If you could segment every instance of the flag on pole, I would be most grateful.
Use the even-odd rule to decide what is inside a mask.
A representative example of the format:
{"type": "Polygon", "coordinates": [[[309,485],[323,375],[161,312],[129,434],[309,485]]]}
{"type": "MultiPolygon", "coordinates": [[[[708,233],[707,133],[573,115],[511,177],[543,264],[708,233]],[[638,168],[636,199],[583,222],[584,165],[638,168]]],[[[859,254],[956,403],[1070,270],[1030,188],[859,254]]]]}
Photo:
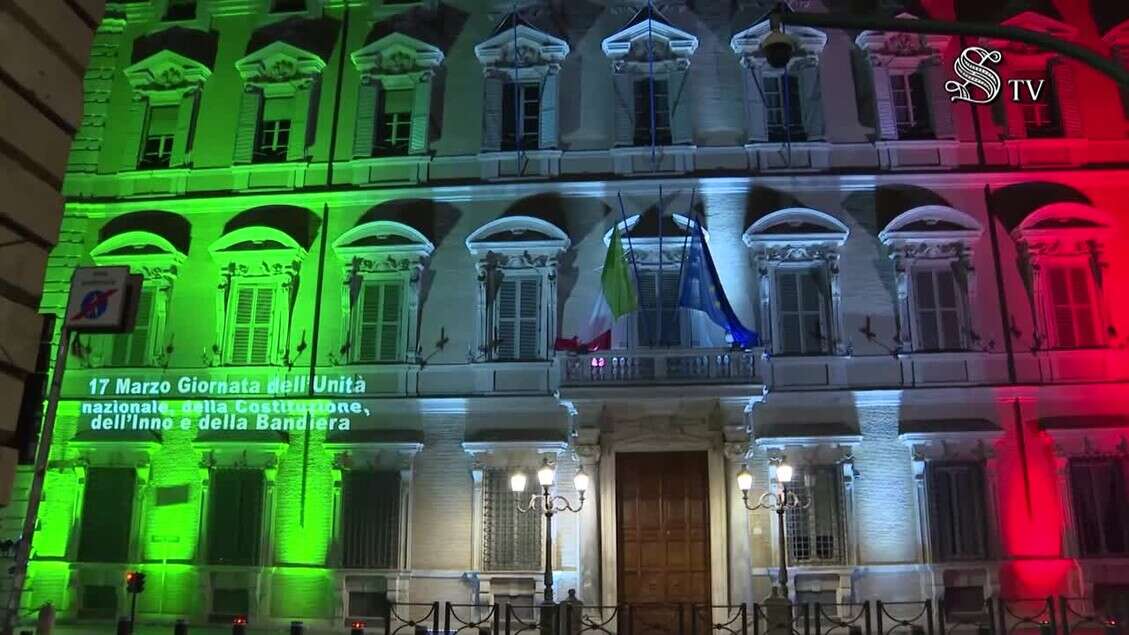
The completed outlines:
{"type": "Polygon", "coordinates": [[[758,334],[744,326],[733,310],[724,292],[715,264],[709,251],[700,223],[691,222],[688,229],[692,234],[686,249],[679,295],[678,306],[705,312],[711,321],[725,329],[734,342],[745,349],[759,344],[758,334]]]}
{"type": "Polygon", "coordinates": [[[601,292],[596,301],[587,324],[582,328],[578,336],[567,339],[559,338],[556,343],[556,349],[593,351],[610,349],[611,345],[612,328],[616,319],[638,309],[638,296],[629,272],[618,225],[613,231],[601,275],[601,292]]]}

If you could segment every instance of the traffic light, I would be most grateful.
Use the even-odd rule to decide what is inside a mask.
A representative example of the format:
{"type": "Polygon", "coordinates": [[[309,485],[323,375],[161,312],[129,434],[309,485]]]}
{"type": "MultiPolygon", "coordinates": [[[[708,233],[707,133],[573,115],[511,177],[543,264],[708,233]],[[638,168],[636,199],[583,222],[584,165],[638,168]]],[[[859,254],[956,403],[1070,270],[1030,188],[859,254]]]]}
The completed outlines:
{"type": "Polygon", "coordinates": [[[146,575],[142,572],[138,571],[131,571],[126,574],[126,584],[128,593],[137,594],[144,592],[146,575]]]}
{"type": "Polygon", "coordinates": [[[364,621],[356,620],[351,623],[350,635],[363,635],[366,627],[366,623],[364,621]]]}

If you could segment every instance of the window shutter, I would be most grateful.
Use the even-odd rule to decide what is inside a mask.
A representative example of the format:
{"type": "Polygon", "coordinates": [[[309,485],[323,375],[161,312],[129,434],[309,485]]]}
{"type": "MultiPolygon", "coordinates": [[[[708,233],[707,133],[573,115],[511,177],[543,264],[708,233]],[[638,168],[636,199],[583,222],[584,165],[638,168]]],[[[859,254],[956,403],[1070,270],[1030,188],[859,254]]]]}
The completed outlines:
{"type": "Polygon", "coordinates": [[[262,519],[263,487],[263,474],[260,470],[240,469],[218,469],[212,471],[208,493],[208,545],[207,560],[209,564],[255,566],[259,561],[260,531],[262,519]]]}
{"type": "Polygon", "coordinates": [[[188,165],[191,151],[194,144],[194,131],[198,108],[200,91],[192,91],[183,97],[177,110],[177,116],[175,125],[173,145],[170,160],[170,166],[175,167],[188,165]]]}
{"type": "Polygon", "coordinates": [[[483,116],[483,127],[482,148],[484,152],[498,152],[501,148],[502,124],[502,105],[503,81],[500,77],[488,76],[484,81],[483,116]]]}
{"type": "Polygon", "coordinates": [[[526,278],[520,281],[519,313],[520,321],[518,333],[519,346],[518,351],[520,359],[527,360],[540,358],[539,333],[540,311],[540,286],[538,280],[526,278]]]}
{"type": "Polygon", "coordinates": [[[150,106],[146,136],[158,136],[171,135],[175,134],[177,126],[178,114],[180,109],[178,105],[162,105],[158,106],[150,106]]]}
{"type": "Polygon", "coordinates": [[[143,290],[139,296],[138,306],[135,326],[133,332],[125,335],[126,340],[127,358],[123,361],[127,366],[136,367],[148,365],[151,359],[150,354],[151,331],[153,312],[154,292],[150,290],[143,290]]]}
{"type": "Polygon", "coordinates": [[[369,83],[362,83],[358,88],[357,106],[354,135],[353,158],[367,158],[373,155],[373,144],[375,137],[375,122],[377,106],[378,82],[375,78],[369,83]]]}
{"type": "Polygon", "coordinates": [[[797,272],[783,271],[777,274],[779,313],[778,319],[781,331],[778,345],[780,352],[797,353],[802,351],[802,329],[799,299],[799,276],[797,272]]]}
{"type": "Polygon", "coordinates": [[[917,304],[919,331],[919,340],[923,350],[931,351],[939,349],[937,316],[936,311],[932,271],[918,271],[915,277],[915,293],[917,304]]]}
{"type": "Polygon", "coordinates": [[[349,470],[344,474],[342,490],[342,568],[393,569],[398,567],[400,500],[400,477],[398,472],[349,470]]]}
{"type": "Polygon", "coordinates": [[[383,294],[383,302],[381,314],[381,324],[379,356],[379,361],[385,362],[396,361],[400,360],[400,325],[401,319],[402,285],[398,283],[382,284],[383,294]]]}
{"type": "Polygon", "coordinates": [[[753,65],[744,76],[745,90],[746,125],[749,142],[764,142],[768,140],[767,124],[764,100],[762,93],[763,87],[763,74],[759,66],[753,65]]]}
{"type": "Polygon", "coordinates": [[[639,304],[640,308],[636,315],[638,344],[642,346],[658,346],[661,338],[657,331],[658,295],[657,270],[643,270],[637,278],[638,286],[639,304]]]}
{"type": "Polygon", "coordinates": [[[925,92],[928,98],[929,106],[928,113],[933,133],[937,139],[953,139],[956,135],[953,117],[953,104],[950,99],[950,95],[944,89],[946,74],[941,64],[925,63],[920,70],[923,77],[925,92]]]}
{"type": "Polygon", "coordinates": [[[615,111],[614,122],[614,141],[616,146],[634,146],[634,125],[635,109],[634,84],[632,76],[627,72],[613,74],[613,95],[615,111]]]}
{"type": "Polygon", "coordinates": [[[898,139],[896,116],[895,116],[891,83],[893,79],[888,68],[875,65],[871,62],[874,81],[876,120],[876,132],[881,139],[888,140],[898,139]]]}
{"type": "Polygon", "coordinates": [[[381,284],[370,282],[364,286],[361,298],[359,320],[359,327],[356,332],[357,341],[353,343],[356,353],[356,360],[362,362],[377,362],[380,339],[381,297],[381,284]]]}
{"type": "Polygon", "coordinates": [[[958,304],[958,291],[955,276],[951,270],[934,271],[937,291],[937,304],[939,315],[941,346],[945,350],[959,350],[963,348],[962,343],[960,317],[960,310],[958,304]]]}
{"type": "Polygon", "coordinates": [[[821,299],[828,290],[828,286],[824,282],[821,270],[817,268],[811,268],[799,276],[800,280],[802,321],[804,344],[803,352],[807,354],[825,352],[827,347],[827,334],[823,321],[823,305],[821,299]]]}
{"type": "Polygon", "coordinates": [[[252,162],[259,124],[259,116],[262,105],[262,94],[257,88],[249,87],[242,95],[237,116],[237,122],[233,161],[237,163],[248,163],[252,162]]]}
{"type": "Polygon", "coordinates": [[[149,101],[141,95],[135,95],[133,100],[130,104],[129,116],[123,122],[125,129],[122,135],[124,151],[122,162],[123,170],[133,170],[137,168],[142,147],[146,124],[147,112],[149,108],[149,101]]]}
{"type": "Polygon", "coordinates": [[[413,103],[411,107],[411,127],[409,147],[409,153],[413,155],[427,154],[430,134],[430,113],[432,84],[429,78],[415,84],[413,91],[413,103]]]}
{"type": "Polygon", "coordinates": [[[518,289],[519,281],[515,279],[507,279],[502,282],[495,302],[496,320],[495,338],[500,340],[496,349],[496,355],[497,359],[510,360],[515,359],[517,355],[517,315],[518,289]]]}
{"type": "Polygon", "coordinates": [[[79,536],[78,561],[85,562],[125,563],[129,561],[129,548],[133,517],[134,498],[136,483],[136,471],[132,468],[100,468],[92,467],[87,469],[79,536]]]}
{"type": "MultiPolygon", "coordinates": [[[[311,143],[317,124],[316,112],[320,94],[319,84],[316,80],[312,85],[302,88],[298,88],[291,102],[292,113],[291,118],[291,130],[287,150],[287,161],[301,161],[307,159],[307,149],[311,143]]],[[[284,116],[279,119],[289,118],[284,116]]]]}
{"type": "Polygon", "coordinates": [[[1084,135],[1081,113],[1078,104],[1078,94],[1074,75],[1074,71],[1069,62],[1061,60],[1050,63],[1051,88],[1051,96],[1040,96],[1045,99],[1049,97],[1057,99],[1064,135],[1070,138],[1078,138],[1084,135]]]}
{"type": "Polygon", "coordinates": [[[675,268],[664,270],[660,283],[662,291],[662,338],[660,344],[664,346],[683,346],[683,342],[681,326],[681,312],[678,306],[680,287],[679,271],[675,268]]]}
{"type": "Polygon", "coordinates": [[[670,71],[668,101],[670,108],[671,142],[677,145],[684,145],[693,143],[693,129],[692,108],[693,100],[687,85],[688,73],[684,70],[670,71]]]}
{"type": "Polygon", "coordinates": [[[540,95],[540,122],[539,133],[540,149],[550,149],[558,147],[559,121],[559,72],[550,72],[545,76],[540,95]]]}
{"type": "Polygon", "coordinates": [[[800,94],[802,99],[803,117],[803,123],[808,140],[818,140],[824,138],[824,119],[822,99],[822,90],[820,84],[819,62],[816,58],[807,62],[799,71],[800,94]]]}
{"type": "Polygon", "coordinates": [[[253,365],[263,365],[269,363],[271,348],[271,336],[273,317],[273,303],[275,299],[275,289],[270,287],[257,287],[255,292],[253,333],[251,343],[251,349],[248,361],[253,365]]]}
{"type": "MultiPolygon", "coordinates": [[[[1012,101],[1003,91],[999,100],[994,103],[993,108],[1002,103],[1006,120],[1007,137],[1011,139],[1023,139],[1027,137],[1027,129],[1022,108],[1019,103],[1012,101]]],[[[1009,69],[1001,73],[1003,90],[1008,90],[1008,80],[1017,78],[1015,71],[1009,69]]]]}
{"type": "Polygon", "coordinates": [[[244,286],[238,288],[236,292],[235,305],[231,343],[231,361],[236,364],[246,364],[251,350],[252,328],[255,293],[255,287],[244,286]]]}

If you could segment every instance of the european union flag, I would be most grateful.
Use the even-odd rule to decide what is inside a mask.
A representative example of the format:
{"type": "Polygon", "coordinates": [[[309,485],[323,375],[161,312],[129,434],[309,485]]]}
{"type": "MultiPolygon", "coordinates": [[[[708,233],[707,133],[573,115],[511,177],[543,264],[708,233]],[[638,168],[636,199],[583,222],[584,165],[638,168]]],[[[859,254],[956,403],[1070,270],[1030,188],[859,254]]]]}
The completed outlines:
{"type": "Polygon", "coordinates": [[[679,298],[679,306],[704,312],[709,316],[710,320],[725,329],[734,342],[745,348],[759,345],[759,338],[757,333],[746,328],[739,320],[726,297],[714,262],[708,250],[700,223],[694,222],[688,229],[691,233],[686,249],[679,298]]]}

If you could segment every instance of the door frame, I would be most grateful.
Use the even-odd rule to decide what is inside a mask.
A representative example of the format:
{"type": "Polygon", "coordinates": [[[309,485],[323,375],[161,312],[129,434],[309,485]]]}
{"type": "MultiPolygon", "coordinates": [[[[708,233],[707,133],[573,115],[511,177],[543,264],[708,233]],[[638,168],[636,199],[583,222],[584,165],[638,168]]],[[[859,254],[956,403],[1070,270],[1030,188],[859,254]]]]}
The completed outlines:
{"type": "Polygon", "coordinates": [[[618,579],[616,503],[616,452],[656,452],[705,451],[707,455],[707,471],[709,503],[709,560],[711,587],[710,592],[711,602],[715,604],[729,603],[728,584],[729,565],[728,561],[727,510],[725,479],[725,464],[721,435],[704,430],[694,430],[692,425],[676,431],[660,431],[653,428],[641,434],[620,438],[613,434],[601,437],[601,452],[599,488],[600,503],[601,587],[601,604],[611,606],[618,604],[618,579]]]}

